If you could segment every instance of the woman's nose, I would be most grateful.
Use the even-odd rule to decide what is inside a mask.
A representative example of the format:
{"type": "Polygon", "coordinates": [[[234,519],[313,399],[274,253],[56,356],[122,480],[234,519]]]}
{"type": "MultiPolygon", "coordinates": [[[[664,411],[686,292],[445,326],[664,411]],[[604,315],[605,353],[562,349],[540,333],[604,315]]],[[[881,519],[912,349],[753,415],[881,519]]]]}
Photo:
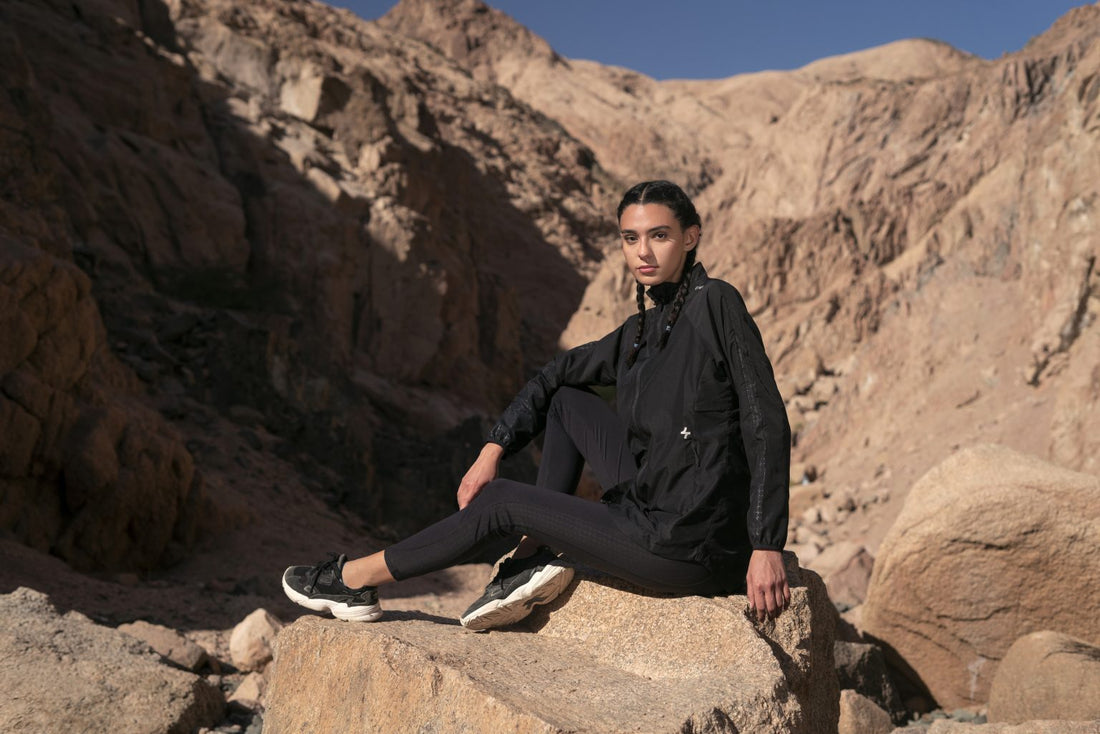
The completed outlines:
{"type": "Polygon", "coordinates": [[[638,252],[639,256],[643,258],[647,256],[652,252],[647,239],[641,238],[638,245],[638,252]]]}

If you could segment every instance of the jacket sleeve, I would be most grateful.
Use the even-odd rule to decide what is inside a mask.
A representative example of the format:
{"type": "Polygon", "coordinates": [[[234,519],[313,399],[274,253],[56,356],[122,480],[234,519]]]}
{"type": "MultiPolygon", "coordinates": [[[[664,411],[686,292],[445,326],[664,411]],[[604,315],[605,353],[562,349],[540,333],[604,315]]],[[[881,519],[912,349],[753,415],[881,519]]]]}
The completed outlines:
{"type": "Polygon", "coordinates": [[[560,354],[548,363],[520,391],[489,433],[487,439],[502,446],[507,456],[517,452],[544,429],[550,401],[560,386],[615,385],[621,344],[628,322],[601,339],[575,348],[560,354]]]}
{"type": "Polygon", "coordinates": [[[717,330],[723,341],[724,353],[731,370],[731,377],[738,400],[742,439],[750,474],[747,523],[748,537],[754,549],[780,550],[785,546],[788,526],[791,434],[787,414],[759,331],[736,288],[727,285],[721,289],[720,302],[712,305],[712,313],[717,320],[717,330]]]}

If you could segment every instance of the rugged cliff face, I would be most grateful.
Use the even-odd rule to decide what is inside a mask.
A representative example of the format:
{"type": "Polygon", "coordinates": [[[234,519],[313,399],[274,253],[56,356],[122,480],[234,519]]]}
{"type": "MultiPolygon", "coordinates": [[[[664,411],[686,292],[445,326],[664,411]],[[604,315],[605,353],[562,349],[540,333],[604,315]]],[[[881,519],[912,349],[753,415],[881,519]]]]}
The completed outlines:
{"type": "Polygon", "coordinates": [[[598,174],[591,151],[499,87],[477,81],[440,54],[343,13],[310,3],[119,2],[13,3],[5,5],[4,188],[3,206],[5,322],[12,324],[3,364],[4,525],[26,542],[95,564],[144,566],[160,560],[163,541],[141,552],[101,554],[95,547],[151,512],[168,531],[201,482],[191,456],[213,453],[200,424],[226,419],[273,433],[274,450],[331,493],[381,522],[418,524],[438,510],[430,494],[409,498],[402,484],[446,486],[436,497],[451,496],[453,454],[476,442],[482,427],[462,422],[495,409],[523,382],[525,370],[549,357],[601,253],[594,243],[611,225],[592,202],[598,174]],[[130,473],[136,485],[155,486],[176,510],[90,510],[118,517],[80,541],[65,541],[89,501],[122,495],[130,473]],[[175,421],[186,435],[148,446],[175,421]],[[72,410],[53,407],[55,399],[86,405],[72,410]],[[147,393],[124,406],[120,394],[147,393]],[[77,491],[74,475],[96,486],[77,491]],[[551,282],[554,298],[539,298],[551,282]],[[385,485],[395,488],[388,509],[385,485]]]}
{"type": "MultiPolygon", "coordinates": [[[[916,478],[960,448],[993,441],[1086,473],[1100,473],[1100,220],[1100,4],[1078,8],[1018,52],[987,62],[930,41],[905,41],[787,71],[711,81],[656,81],[634,72],[563,58],[532,33],[475,0],[405,0],[376,23],[305,0],[8,0],[0,5],[0,537],[0,593],[26,584],[101,621],[158,620],[202,638],[264,605],[288,617],[297,612],[272,583],[282,568],[333,548],[359,553],[452,509],[456,485],[491,420],[530,373],[555,351],[603,334],[633,309],[632,281],[620,263],[611,213],[621,191],[636,180],[660,176],[684,182],[704,215],[703,263],[743,291],[767,341],[796,435],[791,539],[805,564],[819,552],[830,593],[901,599],[891,588],[867,592],[872,557],[916,478]]],[[[478,568],[465,567],[389,589],[386,607],[457,615],[484,581],[478,568]]],[[[1026,497],[1004,513],[1029,517],[1026,497]]]]}
{"type": "MultiPolygon", "coordinates": [[[[274,455],[316,490],[365,514],[372,526],[415,524],[442,510],[482,429],[529,373],[559,346],[579,343],[612,327],[631,310],[630,281],[618,261],[609,212],[624,185],[654,175],[684,181],[704,214],[703,262],[743,291],[765,333],[797,434],[796,458],[823,477],[815,487],[894,496],[956,447],[978,439],[1002,443],[1095,473],[1098,385],[1096,218],[1100,5],[1078,8],[1019,52],[989,63],[929,41],[907,41],[786,71],[704,82],[658,82],[631,71],[563,58],[530,32],[475,0],[447,3],[407,0],[375,24],[312,2],[107,0],[75,3],[13,1],[1,9],[5,37],[2,154],[3,319],[13,337],[2,345],[4,526],[21,539],[91,566],[153,564],[195,535],[194,509],[226,493],[236,466],[274,455]],[[94,550],[126,525],[77,519],[128,484],[172,488],[158,501],[156,541],[123,541],[146,551],[94,550]],[[215,436],[236,434],[251,459],[232,460],[215,436]]],[[[877,542],[899,504],[884,501],[852,527],[834,532],[877,542]]],[[[242,514],[216,512],[216,502],[197,515],[226,523],[242,514]]]]}
{"type": "MultiPolygon", "coordinates": [[[[1094,325],[1100,306],[1096,202],[1100,92],[1100,5],[1077,8],[1019,52],[988,62],[930,41],[906,41],[812,64],[795,72],[750,74],[725,80],[658,82],[630,71],[559,58],[542,43],[520,43],[525,33],[501,13],[469,3],[444,4],[407,0],[380,21],[392,29],[428,40],[482,78],[497,81],[591,147],[601,166],[627,181],[662,174],[691,185],[705,220],[700,260],[741,289],[761,324],[797,434],[796,458],[815,467],[830,492],[853,487],[866,495],[904,491],[916,477],[961,445],[992,439],[1085,471],[1096,472],[1099,335],[1094,325]]],[[[631,310],[630,278],[612,256],[597,273],[562,339],[567,346],[611,329],[631,310]]],[[[843,534],[878,543],[898,505],[888,502],[843,534]]]]}

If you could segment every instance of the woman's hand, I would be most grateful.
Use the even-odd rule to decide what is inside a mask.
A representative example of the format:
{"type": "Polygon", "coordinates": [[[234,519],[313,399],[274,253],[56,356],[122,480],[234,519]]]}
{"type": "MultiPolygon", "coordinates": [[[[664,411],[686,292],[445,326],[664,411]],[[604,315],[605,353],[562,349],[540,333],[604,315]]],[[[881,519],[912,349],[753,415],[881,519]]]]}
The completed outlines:
{"type": "Polygon", "coordinates": [[[746,577],[747,591],[750,608],[760,622],[765,618],[776,618],[790,603],[790,592],[780,551],[768,550],[754,550],[751,556],[746,577]]]}
{"type": "Polygon", "coordinates": [[[486,484],[496,478],[500,460],[503,454],[503,447],[494,443],[487,443],[483,448],[478,458],[464,475],[457,492],[457,499],[459,510],[464,509],[480,492],[486,484]]]}

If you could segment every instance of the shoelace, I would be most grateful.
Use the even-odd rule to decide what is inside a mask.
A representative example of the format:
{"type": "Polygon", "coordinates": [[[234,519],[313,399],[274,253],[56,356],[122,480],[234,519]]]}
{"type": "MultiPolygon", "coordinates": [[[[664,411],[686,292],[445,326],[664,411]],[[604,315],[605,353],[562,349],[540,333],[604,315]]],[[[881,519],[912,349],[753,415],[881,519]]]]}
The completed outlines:
{"type": "Polygon", "coordinates": [[[340,555],[338,554],[329,552],[330,559],[314,566],[307,574],[307,579],[308,589],[315,589],[321,574],[327,570],[332,569],[338,580],[340,576],[337,574],[340,555]]]}
{"type": "Polygon", "coordinates": [[[500,566],[497,573],[489,583],[487,588],[494,589],[502,589],[507,578],[511,577],[514,573],[511,569],[519,563],[510,558],[503,561],[500,566]]]}

